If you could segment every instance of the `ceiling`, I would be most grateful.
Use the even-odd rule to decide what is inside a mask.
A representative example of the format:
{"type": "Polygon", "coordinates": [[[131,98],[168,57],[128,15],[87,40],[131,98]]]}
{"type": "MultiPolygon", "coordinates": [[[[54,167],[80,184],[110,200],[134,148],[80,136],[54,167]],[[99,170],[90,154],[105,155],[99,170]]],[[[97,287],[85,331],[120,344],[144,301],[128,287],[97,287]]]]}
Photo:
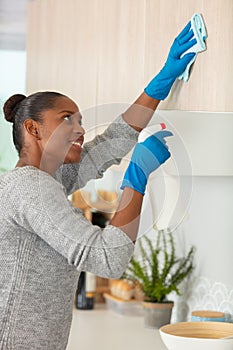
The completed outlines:
{"type": "Polygon", "coordinates": [[[25,50],[26,26],[26,5],[28,0],[0,0],[0,50],[25,50]]]}

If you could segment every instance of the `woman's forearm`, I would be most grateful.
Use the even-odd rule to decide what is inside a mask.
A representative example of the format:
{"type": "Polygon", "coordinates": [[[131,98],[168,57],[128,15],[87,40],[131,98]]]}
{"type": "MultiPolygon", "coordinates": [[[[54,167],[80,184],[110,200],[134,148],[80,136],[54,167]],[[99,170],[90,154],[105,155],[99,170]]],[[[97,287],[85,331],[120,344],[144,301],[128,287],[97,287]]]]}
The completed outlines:
{"type": "Polygon", "coordinates": [[[130,162],[126,171],[120,188],[124,190],[116,213],[110,222],[111,225],[118,227],[128,235],[130,239],[134,242],[137,237],[143,198],[146,188],[148,179],[151,173],[158,169],[171,155],[166,144],[166,138],[173,135],[168,130],[164,130],[149,136],[146,140],[145,140],[136,144],[130,162]]]}
{"type": "Polygon", "coordinates": [[[131,126],[135,129],[135,130],[140,131],[147,126],[147,125],[151,119],[160,101],[149,96],[148,96],[144,91],[138,98],[123,114],[123,119],[131,126]]]}
{"type": "Polygon", "coordinates": [[[130,188],[125,187],[117,210],[110,222],[111,225],[118,227],[127,234],[134,243],[137,237],[140,219],[140,215],[142,206],[143,196],[142,194],[130,188]]]}

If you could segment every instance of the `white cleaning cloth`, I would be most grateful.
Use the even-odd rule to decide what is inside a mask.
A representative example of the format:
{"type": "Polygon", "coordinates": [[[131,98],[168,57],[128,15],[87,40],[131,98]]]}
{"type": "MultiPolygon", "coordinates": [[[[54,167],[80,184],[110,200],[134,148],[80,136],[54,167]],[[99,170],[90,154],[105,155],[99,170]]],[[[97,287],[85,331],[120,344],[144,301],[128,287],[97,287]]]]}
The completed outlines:
{"type": "Polygon", "coordinates": [[[197,13],[196,13],[192,16],[191,21],[191,29],[193,30],[195,39],[196,39],[197,43],[185,52],[181,57],[186,54],[190,52],[195,52],[196,54],[194,57],[187,66],[185,70],[178,78],[178,79],[186,81],[188,81],[189,77],[189,71],[192,64],[195,60],[198,53],[203,51],[206,50],[206,46],[205,41],[207,37],[207,34],[205,26],[203,19],[201,15],[197,13]]]}

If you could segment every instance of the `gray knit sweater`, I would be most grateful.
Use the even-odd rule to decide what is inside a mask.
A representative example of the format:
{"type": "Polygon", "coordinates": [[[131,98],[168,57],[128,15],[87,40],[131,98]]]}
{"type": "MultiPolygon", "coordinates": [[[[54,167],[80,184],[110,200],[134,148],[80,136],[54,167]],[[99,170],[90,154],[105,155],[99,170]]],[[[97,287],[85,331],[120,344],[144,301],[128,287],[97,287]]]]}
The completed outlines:
{"type": "Polygon", "coordinates": [[[29,166],[14,169],[0,176],[0,333],[0,350],[65,350],[67,344],[71,323],[74,298],[79,274],[83,270],[108,278],[119,278],[124,271],[133,253],[133,245],[129,238],[120,229],[109,225],[103,230],[87,221],[80,210],[73,207],[66,196],[82,186],[90,179],[101,177],[103,173],[111,164],[118,163],[123,156],[128,153],[137,140],[138,133],[126,124],[120,116],[102,134],[84,146],[81,163],[73,165],[64,165],[53,177],[35,167],[29,166]]]}

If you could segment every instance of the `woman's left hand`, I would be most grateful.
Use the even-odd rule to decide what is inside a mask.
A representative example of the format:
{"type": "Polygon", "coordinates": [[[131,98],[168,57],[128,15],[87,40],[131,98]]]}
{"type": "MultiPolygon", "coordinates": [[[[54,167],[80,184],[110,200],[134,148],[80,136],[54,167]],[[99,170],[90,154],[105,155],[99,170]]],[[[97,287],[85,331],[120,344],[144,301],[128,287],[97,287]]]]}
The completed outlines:
{"type": "Polygon", "coordinates": [[[189,53],[183,56],[182,55],[190,48],[195,45],[197,41],[193,38],[194,34],[191,28],[191,22],[188,23],[178,36],[175,39],[171,47],[165,64],[161,71],[156,75],[144,90],[147,95],[155,99],[160,100],[164,100],[168,95],[173,84],[177,77],[181,75],[184,71],[189,63],[195,55],[195,53],[189,53]]]}

